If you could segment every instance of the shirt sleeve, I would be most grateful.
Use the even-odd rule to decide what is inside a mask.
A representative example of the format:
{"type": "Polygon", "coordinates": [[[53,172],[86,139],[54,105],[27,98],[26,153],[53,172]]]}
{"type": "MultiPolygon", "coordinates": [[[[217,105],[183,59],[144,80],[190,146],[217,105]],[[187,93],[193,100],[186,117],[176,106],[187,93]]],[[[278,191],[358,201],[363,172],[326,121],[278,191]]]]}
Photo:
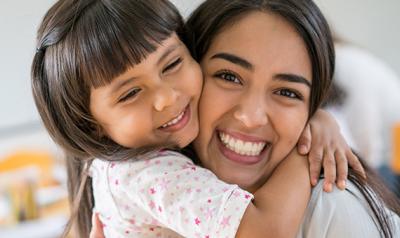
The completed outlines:
{"type": "MultiPolygon", "coordinates": [[[[362,194],[355,185],[349,182],[348,187],[345,191],[341,191],[336,188],[330,193],[323,192],[322,186],[323,182],[321,181],[313,190],[312,196],[308,206],[303,224],[297,238],[325,237],[328,238],[347,237],[356,238],[373,238],[380,237],[379,229],[371,210],[362,194]]],[[[396,214],[396,228],[398,225],[398,218],[396,214]]]]}
{"type": "Polygon", "coordinates": [[[221,181],[210,171],[195,165],[191,160],[177,153],[170,152],[165,154],[160,153],[157,157],[132,163],[132,167],[115,168],[114,178],[118,180],[114,184],[119,184],[119,194],[123,194],[126,198],[152,217],[151,223],[168,228],[185,237],[234,237],[246,208],[253,198],[252,194],[241,189],[236,185],[232,185],[221,181]]]}

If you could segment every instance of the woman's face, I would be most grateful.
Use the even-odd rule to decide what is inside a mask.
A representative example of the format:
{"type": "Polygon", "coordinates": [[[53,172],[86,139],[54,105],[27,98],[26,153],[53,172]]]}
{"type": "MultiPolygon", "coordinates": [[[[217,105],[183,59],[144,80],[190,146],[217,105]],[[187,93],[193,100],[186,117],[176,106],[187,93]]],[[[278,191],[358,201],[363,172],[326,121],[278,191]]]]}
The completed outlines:
{"type": "Polygon", "coordinates": [[[252,192],[265,182],[278,163],[282,161],[294,147],[307,121],[311,87],[312,70],[310,60],[303,40],[291,25],[279,16],[273,14],[260,12],[252,12],[230,26],[223,29],[213,40],[207,52],[201,61],[205,81],[199,107],[200,131],[198,138],[193,143],[203,165],[213,171],[221,179],[230,183],[235,183],[252,192]]]}

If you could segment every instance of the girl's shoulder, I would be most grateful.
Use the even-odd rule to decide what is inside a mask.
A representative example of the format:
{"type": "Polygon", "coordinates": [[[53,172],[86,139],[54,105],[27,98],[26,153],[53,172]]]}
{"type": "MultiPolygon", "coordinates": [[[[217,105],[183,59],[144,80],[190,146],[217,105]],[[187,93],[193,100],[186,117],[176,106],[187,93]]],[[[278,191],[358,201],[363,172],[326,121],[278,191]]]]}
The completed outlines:
{"type": "Polygon", "coordinates": [[[159,150],[157,151],[153,151],[140,155],[134,157],[126,160],[116,161],[110,161],[99,159],[94,159],[89,169],[89,175],[93,177],[102,175],[106,174],[104,173],[105,171],[108,175],[113,174],[120,176],[128,173],[131,174],[136,174],[145,172],[148,173],[157,173],[179,170],[193,167],[197,167],[191,159],[180,153],[175,151],[169,150],[159,150]]]}

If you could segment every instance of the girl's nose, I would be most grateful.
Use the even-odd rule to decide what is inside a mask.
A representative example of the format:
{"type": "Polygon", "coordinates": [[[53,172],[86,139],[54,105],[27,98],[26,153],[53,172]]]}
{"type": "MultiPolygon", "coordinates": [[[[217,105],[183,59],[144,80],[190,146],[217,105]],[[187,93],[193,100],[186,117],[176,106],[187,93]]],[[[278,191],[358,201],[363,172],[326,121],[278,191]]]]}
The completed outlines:
{"type": "Polygon", "coordinates": [[[178,96],[178,92],[173,88],[169,86],[163,86],[159,88],[155,94],[154,105],[153,105],[156,111],[162,111],[166,108],[172,105],[177,102],[178,96]]]}
{"type": "Polygon", "coordinates": [[[239,104],[234,112],[234,118],[238,120],[243,123],[246,127],[251,128],[255,128],[263,126],[268,124],[268,114],[266,106],[266,104],[263,99],[254,97],[248,97],[250,98],[245,98],[241,99],[244,100],[239,104]]]}

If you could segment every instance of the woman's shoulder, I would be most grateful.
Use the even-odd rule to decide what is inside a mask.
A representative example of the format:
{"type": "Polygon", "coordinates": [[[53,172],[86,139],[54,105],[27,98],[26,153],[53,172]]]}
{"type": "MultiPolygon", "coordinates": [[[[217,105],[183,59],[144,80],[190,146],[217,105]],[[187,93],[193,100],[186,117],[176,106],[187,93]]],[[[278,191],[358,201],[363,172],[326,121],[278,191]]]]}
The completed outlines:
{"type": "MultiPolygon", "coordinates": [[[[323,191],[323,179],[313,188],[309,204],[306,211],[301,230],[298,237],[380,237],[378,225],[368,202],[356,185],[350,181],[348,181],[346,190],[342,191],[335,187],[331,193],[327,193],[323,191]]],[[[386,210],[387,214],[392,217],[395,227],[398,233],[400,223],[399,217],[387,209],[386,210]]]]}

